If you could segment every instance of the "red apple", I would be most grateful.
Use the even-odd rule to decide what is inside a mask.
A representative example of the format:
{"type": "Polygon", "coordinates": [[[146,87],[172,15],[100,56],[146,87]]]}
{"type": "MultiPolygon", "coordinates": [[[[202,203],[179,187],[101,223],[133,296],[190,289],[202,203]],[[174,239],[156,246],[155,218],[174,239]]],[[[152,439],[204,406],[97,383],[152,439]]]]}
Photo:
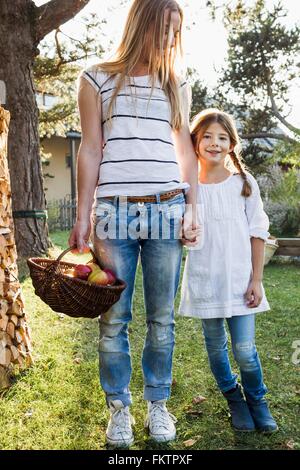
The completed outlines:
{"type": "Polygon", "coordinates": [[[75,272],[75,276],[80,279],[85,280],[87,280],[89,276],[89,275],[92,271],[92,267],[91,267],[87,265],[80,264],[76,265],[74,270],[75,272]]]}
{"type": "Polygon", "coordinates": [[[116,280],[116,276],[115,276],[114,272],[107,268],[103,269],[103,271],[107,274],[108,280],[108,284],[111,285],[115,284],[116,280]]]}

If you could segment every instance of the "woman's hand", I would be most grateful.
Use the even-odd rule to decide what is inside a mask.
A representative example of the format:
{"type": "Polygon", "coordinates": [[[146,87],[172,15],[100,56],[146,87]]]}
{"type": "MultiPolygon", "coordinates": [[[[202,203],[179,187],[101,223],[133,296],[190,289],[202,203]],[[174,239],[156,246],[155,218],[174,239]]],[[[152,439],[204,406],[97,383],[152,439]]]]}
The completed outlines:
{"type": "Polygon", "coordinates": [[[199,225],[193,226],[192,225],[188,227],[184,228],[183,224],[182,230],[181,243],[186,246],[188,247],[192,247],[196,246],[199,242],[199,237],[201,233],[201,229],[199,225]]]}
{"type": "Polygon", "coordinates": [[[198,223],[197,211],[194,207],[194,211],[191,204],[185,204],[185,212],[183,216],[182,222],[181,239],[182,244],[188,247],[193,247],[198,245],[202,230],[200,225],[198,223]]]}
{"type": "Polygon", "coordinates": [[[71,232],[68,242],[70,247],[74,246],[78,247],[71,252],[75,254],[78,253],[86,253],[90,250],[88,245],[88,241],[90,236],[91,230],[91,224],[90,220],[86,221],[77,220],[71,232]]]}
{"type": "Polygon", "coordinates": [[[260,281],[252,280],[250,283],[246,293],[245,296],[247,302],[247,306],[250,308],[254,308],[259,306],[262,300],[263,296],[262,285],[260,281]]]}

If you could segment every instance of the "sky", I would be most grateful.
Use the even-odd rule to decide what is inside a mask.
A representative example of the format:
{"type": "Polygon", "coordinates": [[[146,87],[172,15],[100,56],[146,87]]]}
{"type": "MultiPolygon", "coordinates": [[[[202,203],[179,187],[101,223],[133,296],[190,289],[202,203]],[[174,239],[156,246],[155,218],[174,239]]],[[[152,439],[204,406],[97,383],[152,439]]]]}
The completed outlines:
{"type": "MultiPolygon", "coordinates": [[[[227,34],[220,17],[215,22],[210,19],[205,0],[178,0],[184,11],[185,19],[185,26],[183,30],[183,36],[186,65],[197,70],[200,79],[209,87],[213,87],[217,82],[218,74],[225,62],[227,50],[227,34]]],[[[80,37],[80,33],[83,29],[82,24],[82,17],[90,13],[97,13],[99,17],[107,19],[107,24],[103,26],[103,35],[101,39],[101,43],[105,49],[113,48],[119,43],[130,3],[125,1],[123,6],[120,6],[120,0],[90,0],[89,4],[72,20],[61,27],[62,31],[71,36],[76,38],[80,37]],[[110,45],[110,40],[113,40],[113,46],[110,45]]],[[[299,0],[281,0],[288,13],[285,23],[289,26],[293,26],[297,20],[300,24],[300,11],[299,0]]],[[[300,91],[295,89],[291,93],[291,101],[294,105],[290,116],[294,124],[300,125],[300,91]]],[[[34,0],[37,5],[46,4],[48,0],[34,0]]],[[[272,6],[276,0],[267,0],[267,5],[272,6]]],[[[253,4],[253,0],[247,0],[249,4],[253,4]]],[[[91,63],[98,62],[95,57],[91,63]]]]}

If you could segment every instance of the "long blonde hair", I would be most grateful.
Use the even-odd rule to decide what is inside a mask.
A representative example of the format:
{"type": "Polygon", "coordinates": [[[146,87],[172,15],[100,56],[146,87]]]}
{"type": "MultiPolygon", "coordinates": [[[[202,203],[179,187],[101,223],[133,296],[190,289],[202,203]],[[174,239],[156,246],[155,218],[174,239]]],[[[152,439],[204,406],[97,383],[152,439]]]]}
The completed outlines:
{"type": "Polygon", "coordinates": [[[134,0],[129,12],[125,26],[122,39],[113,59],[99,64],[98,67],[101,71],[106,72],[112,76],[120,75],[117,81],[115,89],[109,104],[108,115],[111,120],[114,103],[119,92],[126,79],[131,73],[136,65],[147,55],[148,63],[148,73],[151,77],[152,87],[152,93],[155,81],[158,78],[169,100],[171,108],[171,120],[172,128],[176,130],[181,128],[184,120],[183,113],[183,104],[180,95],[178,78],[175,71],[175,59],[182,56],[182,47],[181,36],[183,15],[183,11],[175,0],[134,0]],[[175,43],[174,47],[168,47],[164,48],[164,12],[169,9],[170,11],[170,16],[172,11],[177,11],[181,19],[180,29],[178,33],[175,37],[175,43]]]}
{"type": "Polygon", "coordinates": [[[242,159],[241,152],[241,146],[240,141],[234,120],[229,114],[214,108],[210,108],[202,111],[193,118],[190,129],[192,141],[197,155],[200,141],[209,126],[214,123],[219,123],[229,135],[231,145],[233,146],[233,150],[229,154],[232,163],[240,174],[244,182],[241,194],[245,197],[249,197],[252,192],[251,186],[247,178],[246,170],[248,171],[245,164],[242,159]]]}

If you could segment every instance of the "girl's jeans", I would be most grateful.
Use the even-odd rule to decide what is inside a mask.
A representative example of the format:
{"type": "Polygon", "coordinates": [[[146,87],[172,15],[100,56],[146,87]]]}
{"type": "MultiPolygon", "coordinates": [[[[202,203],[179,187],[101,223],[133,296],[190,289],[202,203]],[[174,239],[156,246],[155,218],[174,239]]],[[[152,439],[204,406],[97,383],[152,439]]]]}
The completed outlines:
{"type": "Polygon", "coordinates": [[[121,400],[125,406],[131,405],[131,394],[129,390],[129,384],[131,376],[131,362],[128,332],[128,324],[132,318],[132,302],[137,265],[140,254],[143,277],[143,284],[147,332],[143,350],[142,361],[144,380],[144,399],[153,401],[169,398],[172,379],[172,362],[174,342],[174,301],[179,282],[182,248],[179,238],[182,217],[184,212],[185,201],[182,193],[168,200],[160,202],[160,195],[156,194],[156,203],[125,203],[124,198],[116,196],[114,199],[98,198],[94,211],[93,238],[95,254],[105,266],[113,270],[119,278],[124,280],[127,285],[118,302],[107,312],[99,318],[100,331],[99,352],[100,381],[106,396],[107,405],[112,400],[121,400]]]}
{"type": "MultiPolygon", "coordinates": [[[[267,389],[263,381],[263,377],[261,365],[255,344],[255,314],[236,316],[227,319],[227,323],[230,331],[233,355],[240,369],[242,385],[245,391],[250,398],[254,400],[259,400],[266,394],[267,389]]],[[[202,326],[211,369],[214,376],[221,391],[225,392],[235,387],[237,383],[237,375],[232,373],[228,355],[227,342],[227,336],[223,318],[202,320],[202,326]]]]}

